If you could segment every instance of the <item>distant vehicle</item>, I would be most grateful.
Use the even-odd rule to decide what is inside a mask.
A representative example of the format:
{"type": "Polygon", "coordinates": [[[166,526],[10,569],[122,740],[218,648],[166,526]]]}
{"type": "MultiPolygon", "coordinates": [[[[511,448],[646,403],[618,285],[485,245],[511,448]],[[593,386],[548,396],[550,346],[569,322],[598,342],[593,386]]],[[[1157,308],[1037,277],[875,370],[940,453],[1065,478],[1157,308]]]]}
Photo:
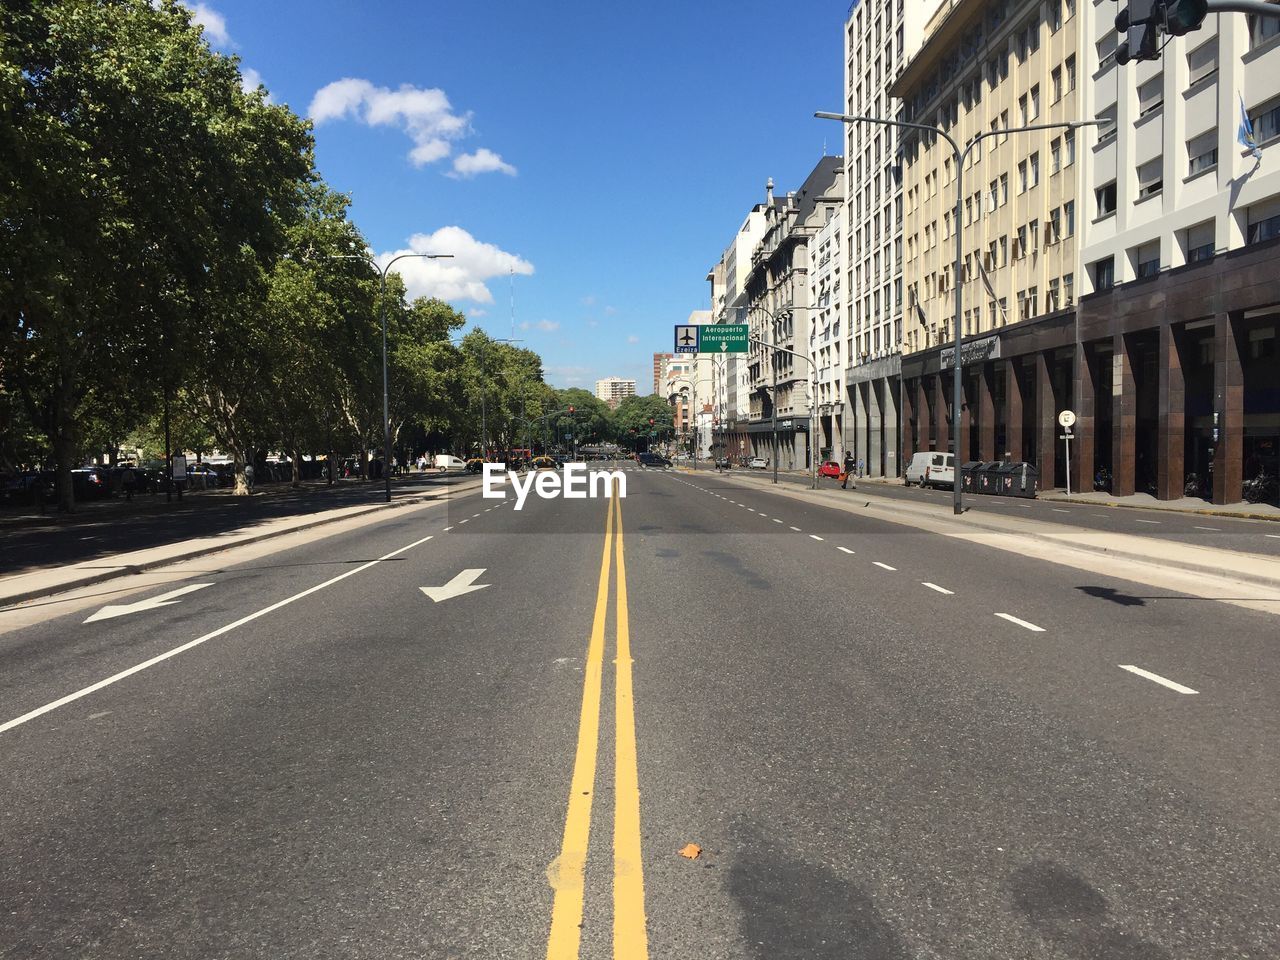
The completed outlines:
{"type": "Polygon", "coordinates": [[[556,463],[555,459],[549,456],[538,456],[532,462],[532,469],[536,471],[539,470],[554,470],[558,468],[558,464],[556,463]]]}
{"type": "Polygon", "coordinates": [[[82,501],[106,498],[112,495],[110,479],[107,469],[99,467],[89,467],[91,468],[73,469],[71,473],[74,498],[82,501]]]}
{"type": "Polygon", "coordinates": [[[666,458],[651,452],[638,453],[637,460],[638,464],[643,468],[650,468],[663,469],[672,467],[672,462],[666,458]]]}
{"type": "Polygon", "coordinates": [[[749,459],[746,466],[751,469],[757,469],[764,470],[768,468],[769,462],[767,458],[760,457],[756,456],[749,459]]]}
{"type": "Polygon", "coordinates": [[[923,486],[953,486],[955,478],[955,461],[954,454],[928,451],[914,453],[904,473],[904,485],[909,486],[914,483],[923,486]]]}
{"type": "Polygon", "coordinates": [[[436,454],[434,460],[434,465],[436,469],[441,471],[458,470],[463,470],[467,469],[467,461],[455,456],[448,454],[436,454]]]}
{"type": "Polygon", "coordinates": [[[188,463],[186,469],[187,483],[194,489],[215,489],[220,486],[222,478],[218,471],[206,463],[188,463]]]}
{"type": "Polygon", "coordinates": [[[480,473],[483,468],[484,459],[476,457],[468,459],[465,463],[465,468],[468,473],[476,474],[480,473]]]}
{"type": "Polygon", "coordinates": [[[723,457],[717,458],[715,462],[716,467],[720,469],[730,469],[731,465],[730,457],[724,456],[723,457]]]}
{"type": "Polygon", "coordinates": [[[818,471],[819,475],[825,477],[838,478],[843,471],[842,467],[838,462],[828,460],[820,464],[818,471]]]}

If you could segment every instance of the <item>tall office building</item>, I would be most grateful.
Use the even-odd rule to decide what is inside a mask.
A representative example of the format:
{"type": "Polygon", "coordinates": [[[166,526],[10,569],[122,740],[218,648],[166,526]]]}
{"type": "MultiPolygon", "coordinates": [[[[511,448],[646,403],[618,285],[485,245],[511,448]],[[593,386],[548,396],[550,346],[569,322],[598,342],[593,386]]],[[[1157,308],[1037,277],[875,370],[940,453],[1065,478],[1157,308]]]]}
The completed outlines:
{"type": "MultiPolygon", "coordinates": [[[[855,453],[872,476],[897,475],[901,469],[899,409],[903,303],[902,177],[899,130],[889,125],[850,123],[845,128],[846,198],[842,249],[846,393],[841,421],[845,437],[836,443],[855,453]]],[[[902,120],[902,103],[891,98],[888,90],[923,41],[926,22],[939,5],[939,0],[862,0],[851,5],[844,32],[844,108],[851,115],[902,120]]]]}

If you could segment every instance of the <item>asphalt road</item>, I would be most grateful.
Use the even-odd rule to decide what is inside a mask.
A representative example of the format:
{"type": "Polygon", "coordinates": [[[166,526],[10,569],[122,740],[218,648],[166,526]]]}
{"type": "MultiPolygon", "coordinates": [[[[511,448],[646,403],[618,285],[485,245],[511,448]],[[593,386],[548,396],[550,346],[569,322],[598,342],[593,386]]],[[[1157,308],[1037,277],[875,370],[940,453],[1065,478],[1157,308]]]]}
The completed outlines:
{"type": "Polygon", "coordinates": [[[178,603],[87,624],[84,610],[0,636],[0,958],[510,957],[867,958],[1273,958],[1280,955],[1280,769],[1280,678],[1273,616],[1091,575],[699,475],[630,471],[616,517],[605,500],[528,500],[522,511],[470,494],[238,566],[209,564],[178,603]],[[484,588],[434,602],[420,590],[462,580],[484,588]]]}
{"type": "MultiPolygon", "coordinates": [[[[1115,508],[1095,503],[972,495],[965,495],[964,506],[978,513],[1010,515],[1086,529],[1106,531],[1280,557],[1280,521],[1193,514],[1155,508],[1127,507],[1115,508]]],[[[900,482],[889,483],[863,480],[860,487],[863,491],[892,499],[949,505],[954,501],[952,489],[907,487],[900,482]]],[[[779,472],[779,483],[807,487],[811,481],[808,475],[779,472]]],[[[751,477],[761,482],[772,482],[772,472],[734,468],[733,475],[751,477]]],[[[834,489],[840,485],[833,478],[819,478],[822,488],[834,489]]],[[[699,462],[699,473],[714,473],[713,469],[699,462]]],[[[1207,512],[1216,508],[1205,502],[1207,512]]]]}

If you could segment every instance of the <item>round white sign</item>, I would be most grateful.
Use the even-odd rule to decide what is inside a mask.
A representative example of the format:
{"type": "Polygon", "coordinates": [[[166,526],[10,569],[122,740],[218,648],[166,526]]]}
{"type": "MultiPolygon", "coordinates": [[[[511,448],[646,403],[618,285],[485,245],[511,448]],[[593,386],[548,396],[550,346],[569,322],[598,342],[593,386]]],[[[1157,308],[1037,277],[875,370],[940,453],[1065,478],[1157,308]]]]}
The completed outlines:
{"type": "Polygon", "coordinates": [[[1062,410],[1058,416],[1058,421],[1061,426],[1065,428],[1070,428],[1076,421],[1076,416],[1074,412],[1070,410],[1062,410]]]}

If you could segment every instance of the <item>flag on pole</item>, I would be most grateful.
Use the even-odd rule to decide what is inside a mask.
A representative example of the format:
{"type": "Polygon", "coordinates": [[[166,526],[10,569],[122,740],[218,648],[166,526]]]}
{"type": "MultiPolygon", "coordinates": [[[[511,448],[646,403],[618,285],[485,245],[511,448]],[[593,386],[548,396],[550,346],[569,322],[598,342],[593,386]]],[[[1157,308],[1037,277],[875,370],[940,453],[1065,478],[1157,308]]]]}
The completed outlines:
{"type": "Polygon", "coordinates": [[[1242,95],[1239,95],[1241,121],[1238,131],[1237,139],[1243,148],[1242,154],[1251,156],[1257,159],[1261,159],[1262,151],[1256,140],[1252,123],[1245,107],[1242,95]]]}

